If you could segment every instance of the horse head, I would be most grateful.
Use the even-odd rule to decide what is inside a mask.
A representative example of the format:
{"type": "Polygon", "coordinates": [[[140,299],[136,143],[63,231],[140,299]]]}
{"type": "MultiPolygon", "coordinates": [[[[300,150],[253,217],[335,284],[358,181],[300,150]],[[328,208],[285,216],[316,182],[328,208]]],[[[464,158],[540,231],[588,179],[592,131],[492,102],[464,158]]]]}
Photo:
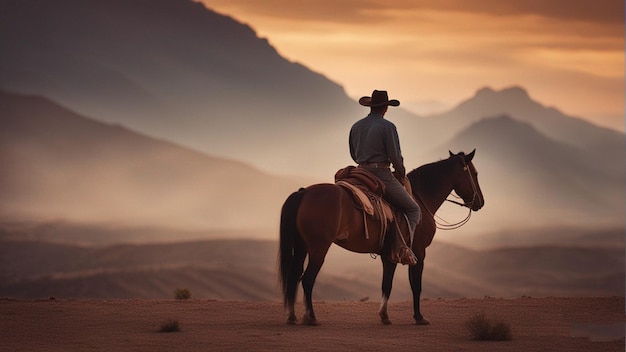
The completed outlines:
{"type": "Polygon", "coordinates": [[[450,159],[456,161],[454,175],[454,181],[453,190],[463,199],[464,203],[456,203],[469,208],[474,211],[477,211],[483,207],[484,203],[484,199],[478,180],[478,174],[476,169],[472,162],[472,160],[475,155],[476,150],[474,149],[471,153],[467,154],[460,152],[457,155],[449,151],[450,159]]]}

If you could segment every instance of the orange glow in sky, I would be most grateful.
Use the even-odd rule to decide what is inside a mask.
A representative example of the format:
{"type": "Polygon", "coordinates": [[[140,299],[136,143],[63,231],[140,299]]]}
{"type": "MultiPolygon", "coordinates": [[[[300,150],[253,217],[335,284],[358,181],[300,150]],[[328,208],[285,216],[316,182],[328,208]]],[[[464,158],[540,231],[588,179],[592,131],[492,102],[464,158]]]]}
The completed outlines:
{"type": "Polygon", "coordinates": [[[624,2],[616,0],[589,1],[585,0],[549,0],[539,1],[487,0],[478,2],[462,0],[390,0],[384,1],[330,0],[302,1],[276,0],[232,0],[228,1],[200,0],[210,9],[229,16],[252,27],[260,37],[264,37],[287,59],[298,62],[342,85],[353,99],[368,94],[374,89],[385,89],[408,109],[421,114],[445,110],[472,96],[477,89],[487,86],[497,89],[518,85],[527,89],[532,98],[545,105],[555,107],[568,114],[584,118],[605,126],[624,131],[624,2]]]}

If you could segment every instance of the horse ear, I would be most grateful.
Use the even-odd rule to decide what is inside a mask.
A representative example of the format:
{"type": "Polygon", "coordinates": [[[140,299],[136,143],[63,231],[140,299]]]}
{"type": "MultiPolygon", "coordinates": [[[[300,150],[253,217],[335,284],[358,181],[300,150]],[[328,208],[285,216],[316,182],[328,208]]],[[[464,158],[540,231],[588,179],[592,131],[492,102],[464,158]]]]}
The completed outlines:
{"type": "Polygon", "coordinates": [[[475,155],[476,149],[475,149],[470,153],[468,154],[466,158],[467,162],[471,162],[473,158],[475,155]]]}
{"type": "Polygon", "coordinates": [[[449,149],[449,156],[451,157],[455,155],[456,154],[452,153],[449,149]]]}

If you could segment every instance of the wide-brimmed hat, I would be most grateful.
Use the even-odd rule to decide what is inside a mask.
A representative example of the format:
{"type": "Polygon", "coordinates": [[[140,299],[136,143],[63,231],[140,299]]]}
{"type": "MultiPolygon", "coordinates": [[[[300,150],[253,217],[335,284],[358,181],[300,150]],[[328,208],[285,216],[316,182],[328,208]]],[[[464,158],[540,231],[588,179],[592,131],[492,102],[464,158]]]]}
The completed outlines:
{"type": "Polygon", "coordinates": [[[365,106],[371,107],[388,106],[399,106],[400,102],[395,99],[389,100],[387,91],[374,90],[371,97],[366,96],[359,98],[359,104],[365,106]]]}

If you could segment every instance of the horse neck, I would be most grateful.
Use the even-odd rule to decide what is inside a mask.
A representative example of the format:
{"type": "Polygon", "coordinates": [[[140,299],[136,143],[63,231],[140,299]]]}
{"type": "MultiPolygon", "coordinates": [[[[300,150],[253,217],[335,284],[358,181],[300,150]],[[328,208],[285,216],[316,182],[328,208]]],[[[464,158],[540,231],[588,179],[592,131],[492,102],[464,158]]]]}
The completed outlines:
{"type": "Polygon", "coordinates": [[[453,189],[453,183],[452,173],[453,165],[447,159],[438,162],[424,165],[410,172],[408,176],[416,199],[421,200],[430,212],[435,213],[441,206],[453,189]]]}

